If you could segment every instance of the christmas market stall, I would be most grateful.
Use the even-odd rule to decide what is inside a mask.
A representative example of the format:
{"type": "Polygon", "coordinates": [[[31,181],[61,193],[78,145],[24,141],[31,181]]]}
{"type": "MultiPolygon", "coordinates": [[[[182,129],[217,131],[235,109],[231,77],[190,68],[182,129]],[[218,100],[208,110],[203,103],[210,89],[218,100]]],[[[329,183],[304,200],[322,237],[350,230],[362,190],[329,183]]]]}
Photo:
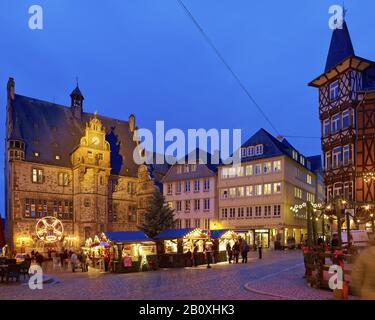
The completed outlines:
{"type": "Polygon", "coordinates": [[[155,237],[158,249],[158,260],[159,266],[164,268],[173,267],[183,267],[207,263],[204,254],[204,250],[205,244],[208,239],[208,235],[199,228],[183,228],[181,229],[169,229],[162,232],[155,237]]]}
{"type": "Polygon", "coordinates": [[[219,230],[211,230],[210,233],[210,237],[213,243],[214,251],[214,257],[215,257],[217,262],[222,262],[227,261],[227,252],[226,250],[228,243],[232,249],[235,242],[239,237],[237,233],[232,230],[228,229],[221,229],[219,230]]]}
{"type": "Polygon", "coordinates": [[[126,232],[106,232],[105,235],[112,245],[111,250],[111,264],[113,272],[123,273],[143,271],[153,270],[157,270],[156,243],[142,231],[128,231],[126,232]]]}
{"type": "Polygon", "coordinates": [[[90,238],[86,239],[84,248],[82,246],[82,251],[86,254],[89,259],[89,263],[90,267],[104,271],[110,271],[110,264],[113,256],[113,252],[112,243],[109,241],[104,233],[102,233],[101,236],[95,235],[94,239],[90,238]]]}

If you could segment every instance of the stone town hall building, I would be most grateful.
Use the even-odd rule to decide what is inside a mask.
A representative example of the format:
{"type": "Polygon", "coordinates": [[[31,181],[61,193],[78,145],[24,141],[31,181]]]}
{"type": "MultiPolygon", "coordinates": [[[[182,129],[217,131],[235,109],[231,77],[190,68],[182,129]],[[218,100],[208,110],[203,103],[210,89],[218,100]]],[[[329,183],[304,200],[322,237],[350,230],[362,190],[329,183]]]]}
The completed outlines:
{"type": "Polygon", "coordinates": [[[154,191],[155,181],[150,173],[149,168],[144,165],[137,165],[133,160],[133,151],[136,145],[133,139],[136,128],[134,115],[130,115],[128,121],[119,120],[84,112],[83,107],[84,98],[77,86],[71,94],[71,105],[68,107],[16,94],[14,80],[10,78],[7,85],[7,103],[5,175],[7,234],[10,243],[16,250],[43,249],[45,243],[36,235],[36,225],[42,217],[56,217],[62,224],[64,237],[56,244],[60,247],[78,247],[87,239],[108,230],[113,231],[135,230],[140,223],[149,198],[154,191]]]}

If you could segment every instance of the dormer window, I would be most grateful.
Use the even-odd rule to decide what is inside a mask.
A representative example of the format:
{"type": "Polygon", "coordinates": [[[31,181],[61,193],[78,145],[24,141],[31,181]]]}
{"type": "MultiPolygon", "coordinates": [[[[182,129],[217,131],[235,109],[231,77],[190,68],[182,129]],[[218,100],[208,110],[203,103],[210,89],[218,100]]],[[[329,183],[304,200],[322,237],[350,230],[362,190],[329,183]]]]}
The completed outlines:
{"type": "Polygon", "coordinates": [[[298,152],[295,150],[292,151],[292,156],[294,160],[298,161],[298,152]]]}
{"type": "Polygon", "coordinates": [[[256,146],[255,147],[255,155],[262,155],[263,153],[263,145],[261,144],[256,146]]]}
{"type": "Polygon", "coordinates": [[[241,151],[241,157],[243,158],[247,156],[247,149],[246,148],[242,148],[241,151]]]}
{"type": "Polygon", "coordinates": [[[337,99],[338,99],[339,95],[339,81],[337,80],[333,82],[330,85],[330,100],[333,101],[337,99]]]}
{"type": "Polygon", "coordinates": [[[254,147],[252,146],[250,147],[248,147],[247,150],[247,155],[251,157],[252,156],[254,156],[254,147]]]}
{"type": "Polygon", "coordinates": [[[300,156],[300,162],[304,167],[305,163],[305,158],[302,156],[300,156]]]}

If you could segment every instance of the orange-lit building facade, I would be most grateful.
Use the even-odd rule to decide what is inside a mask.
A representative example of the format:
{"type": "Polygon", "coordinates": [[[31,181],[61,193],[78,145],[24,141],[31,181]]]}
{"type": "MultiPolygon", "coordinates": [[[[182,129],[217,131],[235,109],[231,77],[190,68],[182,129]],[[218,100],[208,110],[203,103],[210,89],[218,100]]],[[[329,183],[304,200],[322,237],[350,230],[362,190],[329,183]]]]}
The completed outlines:
{"type": "MultiPolygon", "coordinates": [[[[71,93],[71,106],[64,106],[16,94],[14,80],[10,77],[7,88],[7,106],[5,171],[6,209],[7,228],[6,233],[9,245],[18,251],[28,251],[33,248],[42,251],[46,249],[46,243],[37,236],[36,231],[37,222],[46,217],[55,217],[63,224],[63,238],[59,241],[47,246],[54,247],[76,248],[82,245],[86,239],[107,231],[117,231],[136,230],[141,221],[155,187],[155,181],[149,167],[136,164],[133,159],[133,151],[136,146],[133,136],[136,131],[135,117],[130,115],[128,121],[124,121],[84,112],[83,107],[83,96],[78,87],[71,93]]],[[[51,227],[44,221],[46,230],[51,227]]]]}

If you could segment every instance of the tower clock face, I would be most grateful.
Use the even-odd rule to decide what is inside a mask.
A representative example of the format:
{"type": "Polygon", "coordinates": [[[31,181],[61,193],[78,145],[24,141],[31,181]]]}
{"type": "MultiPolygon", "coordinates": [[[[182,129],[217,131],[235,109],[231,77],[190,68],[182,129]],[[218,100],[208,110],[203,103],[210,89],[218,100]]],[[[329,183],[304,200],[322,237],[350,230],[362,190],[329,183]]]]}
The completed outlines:
{"type": "Polygon", "coordinates": [[[91,143],[94,145],[98,145],[100,141],[99,137],[98,136],[94,136],[93,138],[92,136],[91,143]]]}

